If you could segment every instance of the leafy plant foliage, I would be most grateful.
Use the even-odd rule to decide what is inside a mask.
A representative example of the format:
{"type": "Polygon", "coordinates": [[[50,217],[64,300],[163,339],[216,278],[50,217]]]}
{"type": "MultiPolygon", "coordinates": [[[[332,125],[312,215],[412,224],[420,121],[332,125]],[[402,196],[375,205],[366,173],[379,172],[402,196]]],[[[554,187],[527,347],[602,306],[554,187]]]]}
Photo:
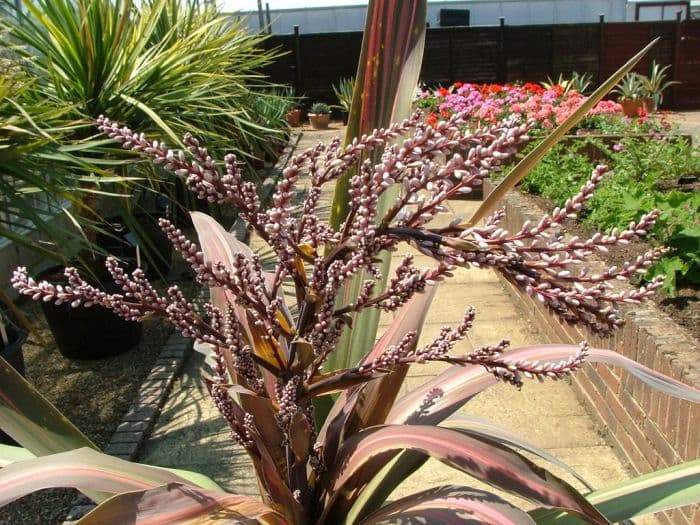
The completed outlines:
{"type": "Polygon", "coordinates": [[[547,197],[560,206],[564,203],[571,188],[581,184],[591,166],[591,161],[586,151],[589,144],[598,152],[603,154],[613,171],[603,181],[582,215],[583,222],[590,227],[607,231],[613,228],[623,228],[643,210],[652,208],[661,210],[655,226],[650,232],[649,239],[659,245],[664,245],[669,249],[646,275],[647,279],[660,275],[665,277],[663,289],[672,296],[680,283],[700,284],[700,239],[697,226],[700,222],[700,195],[696,192],[667,188],[686,177],[693,181],[700,172],[700,158],[697,147],[691,146],[686,140],[669,137],[657,130],[649,129],[646,136],[629,136],[613,144],[606,144],[596,139],[576,139],[554,148],[521,183],[522,190],[547,197]]]}

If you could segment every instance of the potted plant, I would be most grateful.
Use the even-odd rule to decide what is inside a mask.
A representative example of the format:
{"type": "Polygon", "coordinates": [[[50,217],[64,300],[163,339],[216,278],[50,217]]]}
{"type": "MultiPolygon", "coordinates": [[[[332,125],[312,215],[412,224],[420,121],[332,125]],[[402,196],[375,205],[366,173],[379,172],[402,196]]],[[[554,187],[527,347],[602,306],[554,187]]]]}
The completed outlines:
{"type": "Polygon", "coordinates": [[[323,129],[327,129],[330,121],[330,116],[331,112],[330,108],[326,103],[319,102],[312,105],[308,115],[310,123],[313,129],[321,130],[323,129]]]}
{"type": "Polygon", "coordinates": [[[349,78],[341,78],[338,85],[333,84],[332,87],[335,94],[339,102],[335,107],[341,110],[344,124],[347,124],[347,120],[351,107],[355,82],[354,77],[349,78]]]}
{"type": "Polygon", "coordinates": [[[611,92],[618,95],[618,101],[623,109],[623,113],[628,117],[634,117],[638,116],[639,110],[644,107],[644,103],[642,99],[643,95],[643,90],[640,76],[636,73],[628,73],[615,87],[611,92]]]}
{"type": "Polygon", "coordinates": [[[671,67],[668,65],[662,67],[653,60],[648,77],[639,75],[639,81],[643,98],[645,102],[646,109],[651,112],[657,110],[663,102],[663,94],[666,89],[673,85],[679,84],[679,81],[667,81],[667,70],[671,67]]]}

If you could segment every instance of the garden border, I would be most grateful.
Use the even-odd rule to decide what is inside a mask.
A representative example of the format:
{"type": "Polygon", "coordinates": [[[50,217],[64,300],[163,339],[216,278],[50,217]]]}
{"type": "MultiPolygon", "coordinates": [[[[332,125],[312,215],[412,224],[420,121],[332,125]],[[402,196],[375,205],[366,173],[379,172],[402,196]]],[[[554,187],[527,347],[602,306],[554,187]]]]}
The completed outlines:
{"type": "MultiPolygon", "coordinates": [[[[700,405],[668,396],[658,392],[621,369],[600,363],[586,363],[580,372],[572,375],[571,381],[577,395],[598,424],[604,428],[617,453],[630,464],[637,474],[643,474],[681,462],[697,459],[700,455],[700,405]]],[[[649,301],[640,305],[625,305],[621,308],[625,324],[621,330],[609,337],[597,336],[580,327],[567,324],[554,315],[534,297],[526,294],[499,274],[506,289],[520,307],[525,311],[547,342],[578,344],[585,339],[594,347],[613,349],[619,353],[684,383],[700,388],[700,368],[698,364],[699,341],[649,301]]],[[[533,200],[516,191],[506,195],[502,202],[506,210],[503,227],[510,231],[517,231],[525,220],[538,222],[543,212],[533,200]]],[[[700,523],[700,505],[674,510],[657,515],[662,523],[681,525],[700,523]]],[[[485,181],[484,192],[487,196],[495,188],[493,183],[485,181]]]]}

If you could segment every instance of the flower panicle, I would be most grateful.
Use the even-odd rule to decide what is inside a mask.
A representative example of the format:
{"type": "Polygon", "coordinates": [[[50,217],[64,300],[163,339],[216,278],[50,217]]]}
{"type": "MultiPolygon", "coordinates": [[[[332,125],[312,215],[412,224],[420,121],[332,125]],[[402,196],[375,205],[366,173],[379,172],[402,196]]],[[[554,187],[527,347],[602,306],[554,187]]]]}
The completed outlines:
{"type": "MultiPolygon", "coordinates": [[[[231,430],[231,437],[254,453],[257,446],[256,422],[232,389],[246,389],[245,395],[267,398],[284,441],[289,445],[291,428],[305,419],[313,428],[313,392],[333,391],[337,385],[357,384],[391,372],[395,367],[432,362],[482,366],[498,379],[520,387],[525,378],[558,379],[579,368],[589,349],[584,343],[576,354],[559,363],[516,362],[508,356],[506,340],[462,354],[454,353],[458,343],[467,337],[477,312],[469,307],[456,327],[443,327],[433,340],[419,347],[416,332],[405,333],[396,343],[361,364],[342,370],[326,370],[330,355],[355,314],[369,307],[394,312],[428,287],[470,267],[493,268],[569,322],[584,325],[598,333],[608,333],[622,324],[617,306],[641,301],[661,286],[661,277],[633,290],[618,291],[611,284],[643,272],[664,253],[661,249],[650,250],[631,263],[594,273],[585,266],[591,255],[642,237],[652,228],[660,213],[652,211],[624,229],[580,239],[565,239],[559,231],[564,222],[579,213],[609,170],[603,165],[595,167],[588,182],[560,208],[509,233],[503,226],[505,212],[499,209],[480,226],[466,225],[457,217],[446,226],[432,227],[433,220],[448,209],[448,198],[469,192],[527,142],[532,123],[510,118],[469,130],[467,113],[454,113],[445,121],[427,123],[418,111],[403,122],[373,131],[343,146],[339,139],[312,147],[290,159],[274,189],[269,207],[262,209],[255,185],[245,180],[235,156],[229,153],[220,163],[190,133],[183,138],[184,150],[173,150],[100,116],[97,126],[110,137],[184,179],[188,188],[206,201],[231,204],[276,254],[276,265],[267,276],[258,257],[237,252],[226,261],[212,261],[172,223],[163,219],[158,223],[182,258],[192,267],[200,284],[224,291],[228,308],[207,304],[199,309],[174,285],[161,295],[138,269],[128,274],[113,258],[106,264],[121,293],[108,295],[85,282],[74,269],[66,269],[66,284],[37,283],[20,267],[11,280],[18,292],[38,300],[82,306],[101,305],[132,321],[155,315],[168,319],[183,334],[207,345],[212,351],[210,393],[231,430]],[[349,215],[336,232],[319,217],[323,186],[349,172],[349,215]],[[418,268],[415,257],[407,254],[395,267],[384,290],[377,286],[381,252],[394,251],[405,242],[435,261],[431,268],[418,268]],[[286,282],[292,283],[296,317],[286,316],[281,286],[286,282]],[[364,274],[357,296],[350,302],[340,300],[346,282],[364,274]],[[380,196],[395,186],[403,190],[383,213],[379,206],[380,196]],[[308,177],[309,187],[302,200],[299,196],[302,177],[308,177]],[[369,160],[367,152],[382,149],[378,162],[369,160]]],[[[322,449],[313,449],[308,463],[315,472],[322,472],[322,449]]]]}

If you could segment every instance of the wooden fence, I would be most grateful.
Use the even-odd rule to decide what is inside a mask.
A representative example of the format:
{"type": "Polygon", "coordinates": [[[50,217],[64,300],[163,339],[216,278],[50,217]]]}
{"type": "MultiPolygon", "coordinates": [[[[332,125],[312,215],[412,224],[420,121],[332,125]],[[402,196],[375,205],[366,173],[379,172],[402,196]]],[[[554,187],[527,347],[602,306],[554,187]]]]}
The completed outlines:
{"type": "MultiPolygon", "coordinates": [[[[421,77],[422,83],[448,85],[456,81],[483,83],[522,81],[541,81],[574,71],[591,74],[595,82],[602,81],[653,38],[660,37],[660,42],[635,70],[646,74],[652,59],[661,65],[671,64],[670,76],[682,83],[669,90],[663,106],[670,109],[687,109],[700,108],[700,21],[605,23],[525,26],[508,26],[502,19],[499,26],[438,28],[428,28],[421,77]]],[[[300,34],[298,28],[294,35],[272,35],[267,41],[267,46],[279,48],[287,53],[264,71],[275,82],[291,84],[310,101],[336,102],[331,86],[343,77],[350,77],[355,74],[362,41],[362,32],[300,34]]]]}

